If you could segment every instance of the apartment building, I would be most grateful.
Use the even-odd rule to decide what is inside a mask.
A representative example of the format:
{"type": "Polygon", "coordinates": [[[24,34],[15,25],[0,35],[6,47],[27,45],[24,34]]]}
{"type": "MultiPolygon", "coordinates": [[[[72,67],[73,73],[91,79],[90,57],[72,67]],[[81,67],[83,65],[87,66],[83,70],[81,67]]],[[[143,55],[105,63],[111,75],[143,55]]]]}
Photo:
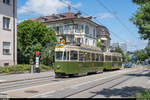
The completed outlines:
{"type": "Polygon", "coordinates": [[[47,26],[52,28],[54,29],[56,33],[57,39],[59,41],[63,39],[66,40],[66,44],[71,45],[77,45],[92,46],[96,47],[96,27],[99,25],[97,24],[91,20],[93,18],[89,16],[85,17],[81,16],[81,14],[80,12],[74,13],[70,11],[67,11],[69,12],[58,14],[54,14],[50,16],[47,16],[35,18],[31,18],[30,20],[38,22],[42,22],[46,24],[47,26]]]}
{"type": "Polygon", "coordinates": [[[17,64],[17,0],[0,0],[0,66],[15,65],[17,64]]]}
{"type": "Polygon", "coordinates": [[[111,39],[109,30],[104,26],[100,25],[97,27],[97,37],[100,42],[101,40],[101,45],[103,53],[104,52],[108,51],[110,47],[110,43],[111,39]]]}

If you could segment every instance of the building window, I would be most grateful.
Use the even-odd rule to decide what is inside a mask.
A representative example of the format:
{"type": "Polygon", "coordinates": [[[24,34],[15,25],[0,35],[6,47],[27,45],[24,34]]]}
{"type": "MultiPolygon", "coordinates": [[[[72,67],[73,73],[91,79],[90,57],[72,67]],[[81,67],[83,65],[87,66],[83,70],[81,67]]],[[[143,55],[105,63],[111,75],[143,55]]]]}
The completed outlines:
{"type": "Polygon", "coordinates": [[[3,42],[3,55],[10,55],[10,42],[3,42]]]}
{"type": "Polygon", "coordinates": [[[3,0],[3,3],[9,5],[10,4],[10,0],[3,0]]]}
{"type": "Polygon", "coordinates": [[[93,32],[93,36],[95,39],[96,35],[96,30],[94,28],[93,32]]]}
{"type": "Polygon", "coordinates": [[[3,17],[3,29],[9,29],[10,22],[10,18],[3,17]]]}
{"type": "Polygon", "coordinates": [[[93,40],[93,46],[95,46],[95,40],[93,40]]]}
{"type": "Polygon", "coordinates": [[[82,33],[83,31],[84,26],[79,24],[75,25],[75,32],[78,33],[82,33]]]}
{"type": "Polygon", "coordinates": [[[89,34],[89,28],[86,24],[85,31],[86,32],[84,33],[89,34]]]}

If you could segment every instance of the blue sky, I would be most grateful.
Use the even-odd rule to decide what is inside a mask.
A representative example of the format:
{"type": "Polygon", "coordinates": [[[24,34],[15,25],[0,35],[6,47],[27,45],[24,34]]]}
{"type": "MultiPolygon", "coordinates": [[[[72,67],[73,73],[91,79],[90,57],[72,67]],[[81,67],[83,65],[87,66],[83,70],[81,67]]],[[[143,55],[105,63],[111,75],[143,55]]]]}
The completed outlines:
{"type": "MultiPolygon", "coordinates": [[[[140,39],[140,35],[138,34],[138,30],[135,25],[131,22],[129,20],[133,13],[135,13],[138,7],[137,5],[132,3],[132,0],[99,0],[106,6],[110,9],[113,13],[108,12],[107,10],[100,5],[98,3],[96,0],[70,0],[72,5],[79,9],[80,10],[85,12],[89,14],[89,15],[96,16],[98,21],[100,22],[108,28],[112,33],[111,32],[112,43],[117,42],[126,42],[128,46],[128,50],[131,51],[132,51],[145,48],[148,42],[140,39]],[[127,27],[127,29],[117,21],[114,15],[114,14],[119,17],[119,18],[123,24],[127,27]]],[[[18,20],[21,21],[28,18],[41,16],[46,15],[50,15],[54,13],[62,13],[67,11],[67,9],[66,5],[62,4],[61,4],[59,0],[18,0],[18,20]]],[[[72,12],[77,12],[76,10],[72,9],[72,12]]],[[[87,15],[83,13],[83,16],[87,16],[87,15]]],[[[68,0],[65,1],[69,2],[68,0]]]]}

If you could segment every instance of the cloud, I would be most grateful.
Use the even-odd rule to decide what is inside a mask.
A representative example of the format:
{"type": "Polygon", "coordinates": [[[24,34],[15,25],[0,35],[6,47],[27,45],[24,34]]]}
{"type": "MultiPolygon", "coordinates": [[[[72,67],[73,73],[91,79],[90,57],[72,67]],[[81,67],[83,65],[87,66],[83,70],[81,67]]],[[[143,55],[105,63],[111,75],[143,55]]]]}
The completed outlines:
{"type": "MultiPolygon", "coordinates": [[[[20,8],[18,12],[19,12],[19,14],[29,13],[33,13],[43,15],[48,15],[52,14],[57,13],[62,10],[66,7],[67,7],[67,5],[63,3],[59,0],[29,0],[24,4],[26,5],[24,5],[20,8]]],[[[78,7],[82,5],[83,4],[79,3],[72,6],[77,7],[78,7]]],[[[64,1],[68,3],[70,2],[66,1],[64,1]]]]}
{"type": "Polygon", "coordinates": [[[101,14],[98,16],[100,19],[113,18],[114,18],[114,15],[110,13],[105,13],[101,14]]]}

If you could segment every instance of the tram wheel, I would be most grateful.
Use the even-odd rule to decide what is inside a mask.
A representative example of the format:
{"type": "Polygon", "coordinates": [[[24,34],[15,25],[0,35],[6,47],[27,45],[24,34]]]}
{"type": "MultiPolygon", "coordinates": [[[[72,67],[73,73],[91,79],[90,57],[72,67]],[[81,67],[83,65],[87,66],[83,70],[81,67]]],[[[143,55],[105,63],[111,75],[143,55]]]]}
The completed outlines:
{"type": "Polygon", "coordinates": [[[69,77],[70,78],[71,78],[75,75],[71,74],[67,76],[69,77]]]}
{"type": "Polygon", "coordinates": [[[63,76],[61,74],[55,73],[55,78],[61,78],[63,76]]]}

